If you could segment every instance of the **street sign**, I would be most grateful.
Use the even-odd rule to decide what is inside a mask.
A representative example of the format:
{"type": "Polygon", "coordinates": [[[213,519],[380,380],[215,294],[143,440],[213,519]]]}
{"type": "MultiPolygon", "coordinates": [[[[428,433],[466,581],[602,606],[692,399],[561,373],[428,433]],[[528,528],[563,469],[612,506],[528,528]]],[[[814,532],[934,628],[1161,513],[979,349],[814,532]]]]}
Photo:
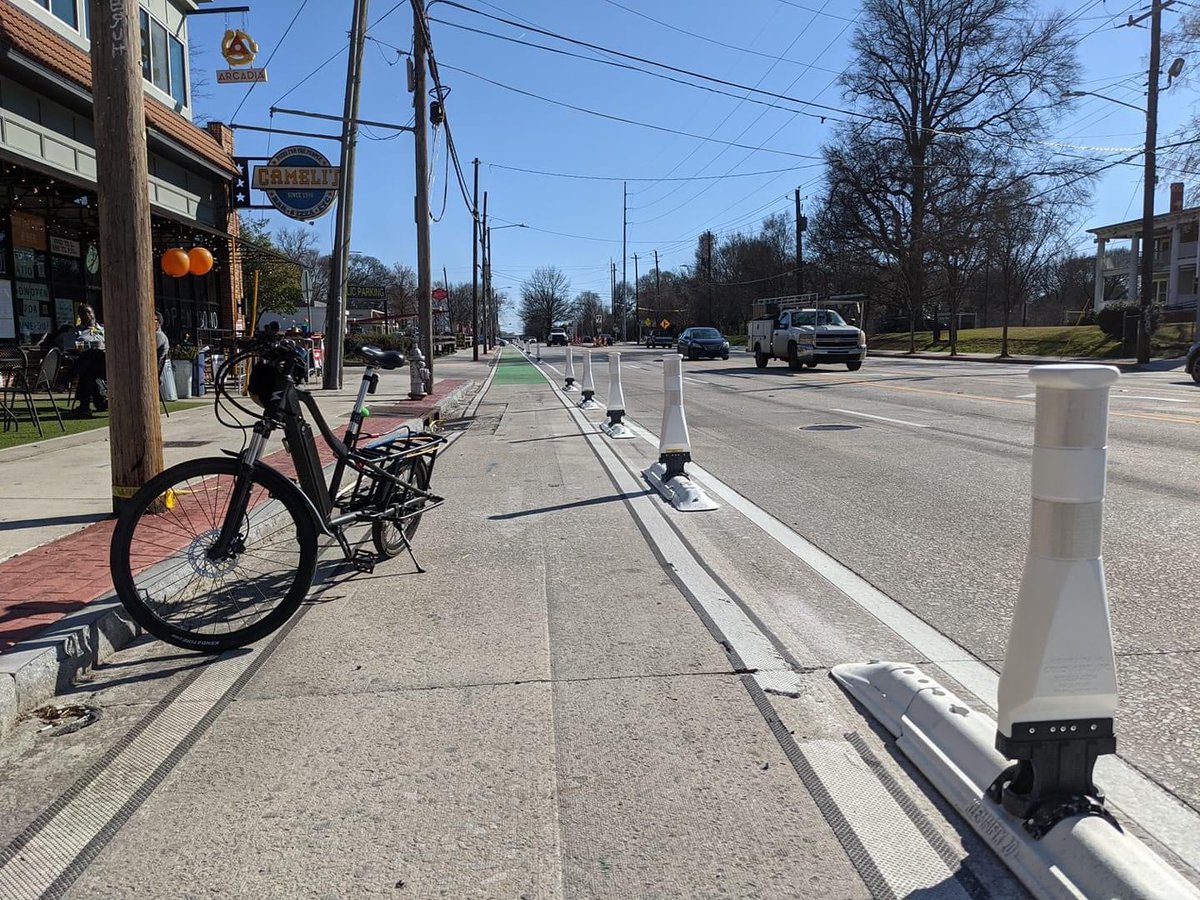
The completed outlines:
{"type": "Polygon", "coordinates": [[[670,325],[670,321],[664,318],[660,323],[660,327],[664,329],[668,328],[670,325]]]}
{"type": "Polygon", "coordinates": [[[448,292],[443,288],[434,288],[431,294],[433,300],[446,300],[448,296],[448,292]]]}
{"type": "Polygon", "coordinates": [[[386,298],[386,287],[382,285],[358,284],[351,283],[347,287],[347,296],[351,299],[382,300],[386,298]]]}
{"type": "Polygon", "coordinates": [[[268,81],[268,73],[266,68],[250,68],[246,69],[229,69],[217,71],[217,84],[233,84],[260,83],[268,81]]]}
{"type": "Polygon", "coordinates": [[[253,173],[253,186],[266,192],[273,206],[288,217],[301,220],[310,220],[322,216],[333,203],[340,185],[340,168],[331,165],[329,160],[317,150],[301,146],[290,146],[277,152],[265,166],[255,166],[253,173]]]}

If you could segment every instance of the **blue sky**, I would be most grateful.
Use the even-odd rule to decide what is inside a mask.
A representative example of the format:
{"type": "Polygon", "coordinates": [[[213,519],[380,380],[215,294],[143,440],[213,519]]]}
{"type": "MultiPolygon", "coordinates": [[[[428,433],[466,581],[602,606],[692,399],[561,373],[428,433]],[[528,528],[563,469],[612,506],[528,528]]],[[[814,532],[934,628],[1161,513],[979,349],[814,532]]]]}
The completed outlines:
{"type": "MultiPolygon", "coordinates": [[[[574,290],[592,289],[607,297],[609,259],[621,265],[622,181],[528,175],[505,167],[630,180],[627,275],[632,280],[636,252],[641,273],[651,270],[655,248],[664,269],[690,263],[696,235],[708,227],[719,233],[754,228],[765,214],[793,209],[792,191],[819,192],[822,169],[814,158],[833,127],[819,118],[678,85],[658,78],[505,42],[443,24],[453,22],[590,55],[597,55],[436,2],[430,11],[434,50],[450,93],[445,107],[469,184],[471,159],[480,158],[480,186],[489,193],[495,283],[516,298],[520,281],[536,266],[554,264],[568,273],[574,290]],[[708,141],[597,117],[519,94],[456,69],[565,103],[698,136],[708,141]],[[729,175],[738,177],[692,181],[656,180],[729,175]],[[494,230],[512,222],[530,227],[494,230]]],[[[680,67],[841,108],[849,105],[835,81],[847,63],[858,4],[844,0],[745,0],[735,6],[710,0],[462,0],[476,9],[680,67]]],[[[198,16],[191,20],[191,40],[200,50],[195,73],[212,82],[195,108],[208,118],[235,122],[266,127],[272,104],[337,115],[342,108],[351,0],[251,0],[245,27],[260,44],[259,66],[270,57],[269,82],[254,87],[215,84],[214,70],[224,65],[217,49],[226,17],[198,16]]],[[[359,142],[353,249],[391,261],[415,264],[412,137],[368,128],[359,142]]],[[[1147,29],[1115,27],[1144,5],[1117,0],[1070,0],[1058,4],[1038,1],[1035,11],[1062,9],[1077,15],[1078,52],[1084,69],[1079,86],[1136,105],[1144,105],[1147,29]]],[[[372,0],[360,117],[407,124],[413,110],[398,49],[411,49],[412,10],[391,0],[372,0]]],[[[1117,158],[1116,149],[1142,146],[1145,118],[1136,111],[1088,96],[1054,122],[1044,138],[1100,160],[1117,158]]],[[[438,280],[444,265],[452,282],[471,275],[471,220],[453,173],[445,181],[445,144],[438,140],[434,158],[433,210],[438,213],[447,186],[445,213],[432,229],[433,265],[438,280]]],[[[1082,249],[1091,245],[1081,229],[1136,217],[1141,209],[1140,162],[1112,168],[1096,184],[1093,203],[1071,226],[1082,249]]],[[[1160,144],[1186,118],[1197,98],[1186,81],[1161,95],[1160,144]]],[[[239,153],[261,155],[302,139],[240,131],[239,153]]],[[[277,114],[275,126],[336,134],[338,124],[277,114]]],[[[1169,182],[1186,177],[1160,172],[1157,207],[1165,210],[1169,182]]],[[[331,243],[332,214],[312,224],[325,248],[331,243]]],[[[334,159],[336,143],[313,142],[334,159]]],[[[273,227],[293,222],[270,212],[273,227]]],[[[228,25],[241,27],[242,15],[232,15],[228,25]]]]}

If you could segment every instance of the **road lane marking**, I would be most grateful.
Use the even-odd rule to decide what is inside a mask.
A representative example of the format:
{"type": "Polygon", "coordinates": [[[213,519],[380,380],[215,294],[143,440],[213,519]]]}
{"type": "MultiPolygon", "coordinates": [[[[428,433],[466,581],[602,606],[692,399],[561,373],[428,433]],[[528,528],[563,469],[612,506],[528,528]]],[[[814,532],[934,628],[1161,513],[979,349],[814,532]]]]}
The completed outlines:
{"type": "Polygon", "coordinates": [[[1191,403],[1195,401],[1181,398],[1159,397],[1154,396],[1132,395],[1120,393],[1115,393],[1111,395],[1114,399],[1144,400],[1149,401],[1173,403],[1191,403]]]}
{"type": "Polygon", "coordinates": [[[870,419],[904,426],[920,428],[926,428],[930,427],[929,425],[864,413],[841,409],[831,409],[831,412],[870,419]]]}
{"type": "MultiPolygon", "coordinates": [[[[690,476],[708,491],[741,513],[849,599],[911,645],[918,655],[938,666],[995,713],[999,673],[853,571],[712,474],[694,463],[689,463],[690,476]]],[[[1102,756],[1097,762],[1097,773],[1110,798],[1119,806],[1122,812],[1193,868],[1200,868],[1200,815],[1118,756],[1102,756]]],[[[623,421],[640,438],[657,448],[659,438],[627,416],[623,421]]]]}
{"type": "Polygon", "coordinates": [[[556,390],[556,395],[585,437],[616,489],[623,494],[630,513],[664,569],[713,636],[725,646],[732,664],[747,672],[742,679],[783,750],[857,870],[874,895],[907,896],[918,892],[948,900],[969,899],[963,880],[931,844],[920,828],[847,742],[827,740],[797,741],[783,726],[767,695],[798,696],[801,677],[777,646],[778,639],[711,575],[671,520],[660,498],[646,493],[635,467],[615,452],[567,396],[556,390]]]}

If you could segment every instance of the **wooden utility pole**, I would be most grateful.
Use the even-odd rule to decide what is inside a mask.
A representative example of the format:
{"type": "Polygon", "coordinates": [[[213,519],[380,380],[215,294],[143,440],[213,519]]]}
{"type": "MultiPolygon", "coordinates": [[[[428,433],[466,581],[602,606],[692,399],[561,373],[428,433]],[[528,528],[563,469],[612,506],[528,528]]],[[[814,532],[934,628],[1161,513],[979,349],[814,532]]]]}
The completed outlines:
{"type": "Polygon", "coordinates": [[[1130,17],[1128,25],[1134,25],[1148,16],[1151,21],[1151,31],[1146,118],[1145,160],[1140,269],[1140,314],[1137,347],[1137,363],[1148,364],[1151,354],[1151,336],[1150,329],[1151,305],[1154,292],[1153,270],[1154,260],[1154,208],[1156,173],[1157,116],[1161,46],[1161,21],[1163,9],[1173,4],[1162,0],[1153,0],[1150,12],[1137,18],[1130,17]]]}
{"type": "Polygon", "coordinates": [[[322,382],[325,389],[340,389],[342,384],[347,307],[347,279],[351,240],[355,163],[358,126],[357,122],[367,21],[368,0],[354,0],[353,15],[342,128],[339,196],[335,219],[335,235],[331,251],[329,292],[326,319],[326,357],[322,382]]]}
{"type": "Polygon", "coordinates": [[[655,322],[651,323],[653,328],[658,320],[657,315],[661,313],[661,284],[659,262],[657,248],[654,252],[655,264],[655,305],[656,315],[655,322]]]}
{"type": "Polygon", "coordinates": [[[110,409],[110,451],[113,506],[116,513],[140,486],[163,470],[163,459],[155,333],[153,268],[141,43],[137,4],[129,0],[91,0],[92,39],[91,58],[95,122],[105,124],[95,128],[101,259],[101,282],[104,299],[106,354],[112,364],[107,367],[110,409]]]}
{"type": "Polygon", "coordinates": [[[481,326],[484,349],[485,354],[490,351],[489,337],[490,333],[490,319],[489,310],[491,301],[490,252],[490,231],[487,221],[488,194],[485,190],[483,197],[483,205],[481,231],[482,253],[483,297],[481,326]]]}
{"type": "Polygon", "coordinates": [[[635,306],[634,329],[640,338],[640,304],[638,280],[639,280],[638,267],[638,256],[635,252],[633,256],[635,275],[634,287],[635,301],[635,306]]]}
{"type": "Polygon", "coordinates": [[[476,157],[473,161],[474,175],[474,183],[472,204],[473,233],[472,244],[472,310],[473,314],[472,335],[472,361],[479,361],[479,315],[478,276],[479,258],[480,224],[478,198],[479,192],[479,170],[480,160],[476,157]]]}
{"type": "Polygon", "coordinates": [[[430,218],[428,186],[428,94],[426,84],[428,45],[428,35],[423,2],[413,2],[412,6],[414,25],[414,47],[412,60],[415,125],[415,175],[416,193],[415,214],[417,233],[417,295],[419,319],[420,342],[426,356],[427,378],[425,388],[428,394],[433,391],[433,351],[431,277],[430,218]]]}
{"type": "Polygon", "coordinates": [[[796,252],[796,286],[797,296],[803,295],[804,291],[802,236],[806,223],[802,214],[800,191],[798,187],[795,191],[795,230],[796,252]]]}
{"type": "MultiPolygon", "coordinates": [[[[627,340],[626,327],[626,309],[627,305],[624,293],[627,283],[626,267],[627,263],[627,235],[628,219],[627,215],[628,209],[627,203],[628,199],[627,182],[623,182],[623,220],[622,243],[621,290],[621,340],[627,340]]],[[[614,321],[614,331],[617,325],[614,321]]]]}

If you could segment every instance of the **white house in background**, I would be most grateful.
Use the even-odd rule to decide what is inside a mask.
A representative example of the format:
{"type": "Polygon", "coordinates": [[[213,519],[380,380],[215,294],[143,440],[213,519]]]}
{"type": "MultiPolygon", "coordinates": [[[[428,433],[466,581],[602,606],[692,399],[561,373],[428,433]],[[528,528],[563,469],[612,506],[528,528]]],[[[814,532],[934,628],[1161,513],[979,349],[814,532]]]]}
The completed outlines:
{"type": "MultiPolygon", "coordinates": [[[[1182,208],[1183,183],[1171,184],[1171,211],[1154,217],[1153,276],[1153,297],[1169,313],[1196,312],[1198,321],[1200,316],[1197,299],[1200,294],[1200,260],[1198,254],[1200,231],[1200,207],[1182,208]]],[[[1127,289],[1126,295],[1115,294],[1121,300],[1137,296],[1136,288],[1140,270],[1140,240],[1142,232],[1142,219],[1088,229],[1097,241],[1094,307],[1097,312],[1105,306],[1105,284],[1111,279],[1120,279],[1127,289]],[[1129,241],[1130,253],[1128,264],[1119,268],[1110,266],[1107,254],[1109,241],[1129,241]]]]}

